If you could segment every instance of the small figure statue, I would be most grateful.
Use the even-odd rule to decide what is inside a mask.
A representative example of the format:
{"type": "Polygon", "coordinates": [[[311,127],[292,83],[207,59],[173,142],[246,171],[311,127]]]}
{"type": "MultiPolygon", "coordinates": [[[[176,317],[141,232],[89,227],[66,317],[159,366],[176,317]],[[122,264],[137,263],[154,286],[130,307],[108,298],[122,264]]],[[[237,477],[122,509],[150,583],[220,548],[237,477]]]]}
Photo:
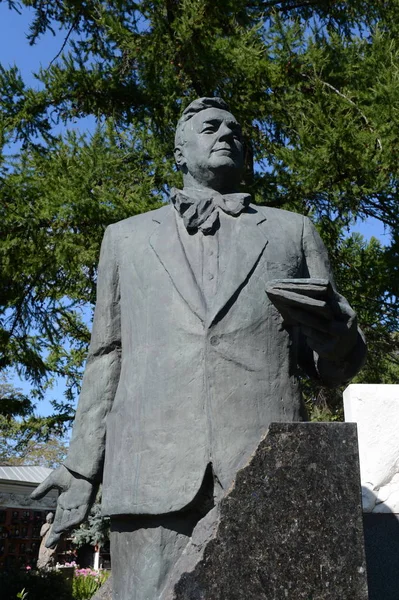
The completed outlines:
{"type": "Polygon", "coordinates": [[[43,524],[40,531],[41,541],[37,563],[37,568],[41,570],[47,570],[51,568],[55,565],[55,557],[57,546],[50,548],[46,547],[46,543],[51,533],[52,525],[54,517],[54,514],[51,512],[46,515],[46,523],[43,524]]]}

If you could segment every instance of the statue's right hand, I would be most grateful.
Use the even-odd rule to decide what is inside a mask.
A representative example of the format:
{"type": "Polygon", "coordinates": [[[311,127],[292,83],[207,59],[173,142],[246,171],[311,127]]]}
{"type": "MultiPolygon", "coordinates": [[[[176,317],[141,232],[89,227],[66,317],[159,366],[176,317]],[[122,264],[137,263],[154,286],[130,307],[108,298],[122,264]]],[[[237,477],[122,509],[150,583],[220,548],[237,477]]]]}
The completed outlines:
{"type": "Polygon", "coordinates": [[[96,491],[96,486],[91,482],[83,477],[69,471],[65,466],[61,466],[50,474],[36,489],[31,495],[31,499],[42,499],[51,489],[56,489],[60,491],[55,516],[50,535],[46,543],[46,547],[51,548],[55,547],[64,532],[77,526],[84,521],[93,503],[96,491]]]}

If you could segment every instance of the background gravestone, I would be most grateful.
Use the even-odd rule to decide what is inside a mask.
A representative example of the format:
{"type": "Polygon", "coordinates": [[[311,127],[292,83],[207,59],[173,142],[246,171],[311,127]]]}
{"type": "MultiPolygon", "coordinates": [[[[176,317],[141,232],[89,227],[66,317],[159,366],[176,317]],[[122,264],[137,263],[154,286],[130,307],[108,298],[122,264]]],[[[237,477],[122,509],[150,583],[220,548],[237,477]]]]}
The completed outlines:
{"type": "Polygon", "coordinates": [[[363,507],[363,516],[369,592],[370,600],[399,600],[399,438],[398,433],[399,411],[399,385],[363,384],[350,384],[344,393],[345,421],[356,422],[358,430],[359,451],[363,507]]]}
{"type": "Polygon", "coordinates": [[[248,465],[238,473],[235,484],[220,506],[220,514],[211,539],[199,557],[197,550],[189,547],[182,559],[186,572],[162,595],[162,599],[187,600],[289,600],[364,600],[368,598],[364,548],[356,425],[339,423],[273,423],[248,465]],[[197,563],[188,568],[191,550],[197,563]]]}

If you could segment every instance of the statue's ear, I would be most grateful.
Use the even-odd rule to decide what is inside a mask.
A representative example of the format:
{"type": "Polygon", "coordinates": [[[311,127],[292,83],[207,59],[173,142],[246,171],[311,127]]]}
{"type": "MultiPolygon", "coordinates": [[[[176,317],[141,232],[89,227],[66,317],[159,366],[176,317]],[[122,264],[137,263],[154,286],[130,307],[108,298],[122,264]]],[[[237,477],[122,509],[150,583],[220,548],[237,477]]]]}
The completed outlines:
{"type": "Polygon", "coordinates": [[[177,164],[178,169],[184,171],[184,166],[185,168],[186,163],[183,152],[181,146],[176,146],[174,151],[174,155],[176,166],[177,164]]]}

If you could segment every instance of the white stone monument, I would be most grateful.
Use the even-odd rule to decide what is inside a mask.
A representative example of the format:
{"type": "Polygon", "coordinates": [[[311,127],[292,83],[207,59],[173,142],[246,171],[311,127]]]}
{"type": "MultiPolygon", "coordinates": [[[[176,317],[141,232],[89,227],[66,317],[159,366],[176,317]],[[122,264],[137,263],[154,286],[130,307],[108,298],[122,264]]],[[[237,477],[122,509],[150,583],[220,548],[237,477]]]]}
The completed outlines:
{"type": "Polygon", "coordinates": [[[357,422],[362,492],[363,511],[369,513],[394,513],[399,515],[399,385],[363,384],[350,384],[344,392],[344,402],[345,422],[357,422]]]}

